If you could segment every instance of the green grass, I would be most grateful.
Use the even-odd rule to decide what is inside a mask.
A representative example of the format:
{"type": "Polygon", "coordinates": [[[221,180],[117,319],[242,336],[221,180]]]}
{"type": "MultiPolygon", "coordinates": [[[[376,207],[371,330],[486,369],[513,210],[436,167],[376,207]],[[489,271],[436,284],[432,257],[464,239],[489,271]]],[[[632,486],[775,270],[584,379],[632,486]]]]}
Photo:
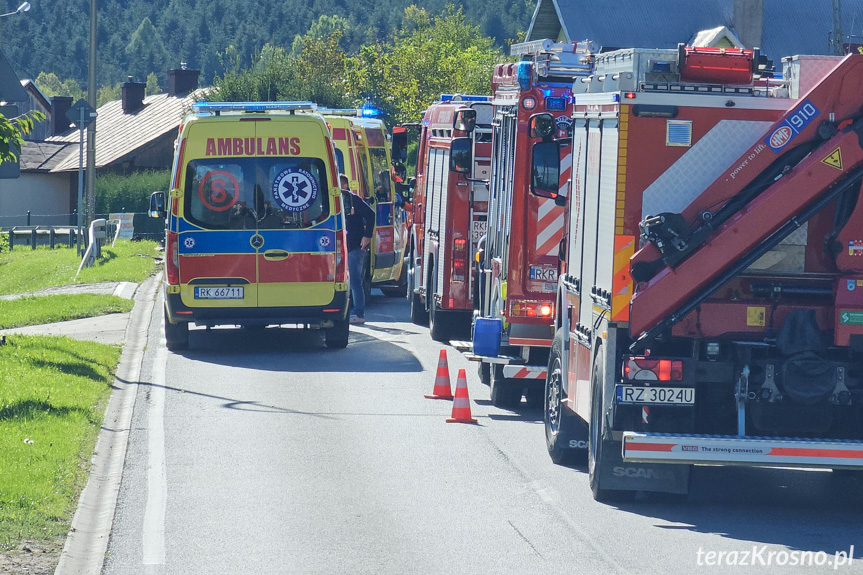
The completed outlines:
{"type": "Polygon", "coordinates": [[[122,313],[129,312],[134,305],[133,301],[110,295],[88,294],[74,294],[70,295],[30,296],[14,300],[0,300],[0,329],[43,324],[115,313],[122,313]]]}
{"type": "Polygon", "coordinates": [[[7,344],[0,347],[0,551],[10,550],[24,540],[44,540],[63,536],[68,529],[70,519],[86,477],[86,467],[93,450],[113,381],[113,372],[119,359],[120,347],[55,337],[7,336],[7,344]]]}
{"type": "Polygon", "coordinates": [[[74,284],[125,281],[140,283],[155,271],[156,243],[149,241],[134,242],[129,240],[118,240],[114,247],[106,246],[102,251],[103,257],[92,267],[83,269],[76,280],[75,276],[80,262],[74,249],[66,248],[33,250],[20,247],[8,252],[0,253],[0,295],[4,295],[34,291],[51,287],[74,284]]]}

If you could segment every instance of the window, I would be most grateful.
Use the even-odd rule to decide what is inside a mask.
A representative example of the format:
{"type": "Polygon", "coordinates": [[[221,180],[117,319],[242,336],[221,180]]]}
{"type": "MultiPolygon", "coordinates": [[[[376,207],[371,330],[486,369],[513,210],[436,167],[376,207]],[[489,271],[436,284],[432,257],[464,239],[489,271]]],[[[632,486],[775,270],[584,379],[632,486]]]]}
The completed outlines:
{"type": "Polygon", "coordinates": [[[293,229],[309,227],[326,219],[329,215],[327,176],[323,161],[315,158],[234,158],[213,160],[193,160],[187,165],[184,199],[185,215],[190,222],[208,229],[293,229]]]}

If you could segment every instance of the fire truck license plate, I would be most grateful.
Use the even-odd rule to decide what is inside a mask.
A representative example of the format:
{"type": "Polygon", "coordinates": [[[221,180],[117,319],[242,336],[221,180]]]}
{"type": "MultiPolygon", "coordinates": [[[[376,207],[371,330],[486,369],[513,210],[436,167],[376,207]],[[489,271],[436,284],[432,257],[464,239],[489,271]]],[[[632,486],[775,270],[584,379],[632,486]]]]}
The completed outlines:
{"type": "Polygon", "coordinates": [[[557,282],[557,270],[554,268],[550,268],[539,266],[531,266],[530,271],[530,279],[533,280],[549,282],[557,282]]]}
{"type": "Polygon", "coordinates": [[[244,299],[244,287],[195,287],[194,294],[195,299],[244,299]]]}
{"type": "Polygon", "coordinates": [[[471,232],[471,238],[473,242],[477,242],[481,237],[487,233],[487,221],[474,220],[472,223],[471,232]]]}
{"type": "Polygon", "coordinates": [[[660,387],[648,387],[624,385],[616,385],[616,396],[618,404],[663,404],[694,405],[695,388],[660,387]]]}

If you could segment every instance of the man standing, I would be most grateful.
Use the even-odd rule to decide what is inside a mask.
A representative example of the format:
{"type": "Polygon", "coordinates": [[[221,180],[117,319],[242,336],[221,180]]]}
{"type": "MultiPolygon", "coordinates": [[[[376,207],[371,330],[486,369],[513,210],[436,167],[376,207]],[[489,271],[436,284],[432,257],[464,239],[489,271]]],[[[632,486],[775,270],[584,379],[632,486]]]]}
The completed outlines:
{"type": "Polygon", "coordinates": [[[352,193],[349,188],[349,181],[346,175],[340,174],[339,178],[342,195],[343,209],[345,216],[346,242],[348,253],[348,265],[350,277],[351,298],[353,307],[350,323],[355,325],[364,324],[365,296],[363,285],[365,252],[369,249],[374,229],[375,214],[371,207],[361,198],[357,195],[352,193]]]}

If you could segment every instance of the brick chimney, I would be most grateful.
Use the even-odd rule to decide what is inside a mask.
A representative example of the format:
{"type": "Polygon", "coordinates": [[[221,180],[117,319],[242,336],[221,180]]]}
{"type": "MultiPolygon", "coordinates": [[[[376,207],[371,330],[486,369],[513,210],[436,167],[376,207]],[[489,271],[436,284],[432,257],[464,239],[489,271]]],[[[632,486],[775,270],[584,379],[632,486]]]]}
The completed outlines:
{"type": "Polygon", "coordinates": [[[52,136],[66,132],[71,127],[71,123],[67,117],[66,114],[72,106],[73,98],[68,96],[52,96],[50,99],[50,133],[52,136]]]}
{"type": "Polygon", "coordinates": [[[129,76],[127,82],[122,85],[122,108],[124,113],[129,114],[133,113],[139,110],[143,107],[143,102],[145,95],[145,91],[146,83],[133,82],[133,77],[129,76]]]}
{"type": "Polygon", "coordinates": [[[749,49],[762,46],[763,12],[763,0],[734,0],[733,5],[733,26],[742,44],[749,49]]]}
{"type": "Polygon", "coordinates": [[[167,70],[168,82],[168,92],[169,96],[181,96],[198,88],[199,70],[188,70],[185,62],[181,62],[180,69],[167,70]]]}

